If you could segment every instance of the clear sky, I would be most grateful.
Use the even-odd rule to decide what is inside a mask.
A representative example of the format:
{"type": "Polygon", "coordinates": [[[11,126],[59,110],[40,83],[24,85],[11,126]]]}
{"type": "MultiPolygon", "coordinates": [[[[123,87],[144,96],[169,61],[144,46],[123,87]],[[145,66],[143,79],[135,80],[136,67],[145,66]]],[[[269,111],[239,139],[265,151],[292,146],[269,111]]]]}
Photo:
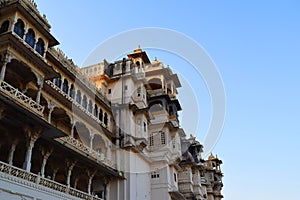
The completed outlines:
{"type": "MultiPolygon", "coordinates": [[[[61,43],[60,48],[80,66],[92,50],[99,44],[108,38],[121,32],[135,28],[154,27],[169,28],[183,33],[197,41],[208,53],[216,64],[222,77],[226,91],[227,101],[227,109],[225,125],[220,139],[214,150],[223,161],[224,181],[224,194],[226,200],[280,200],[284,199],[293,200],[299,200],[300,194],[300,152],[299,148],[300,136],[300,31],[300,4],[298,0],[272,1],[234,1],[230,0],[166,1],[105,1],[91,0],[87,1],[55,0],[48,1],[36,0],[40,11],[46,14],[48,19],[52,26],[52,33],[61,43]]],[[[195,84],[191,81],[192,87],[197,91],[196,98],[200,101],[200,130],[206,131],[209,122],[210,102],[204,83],[195,84]]],[[[157,52],[158,59],[171,66],[184,67],[188,64],[177,58],[157,52]]],[[[156,55],[151,51],[151,60],[156,55]]],[[[138,37],[136,43],[139,44],[138,37]]]]}

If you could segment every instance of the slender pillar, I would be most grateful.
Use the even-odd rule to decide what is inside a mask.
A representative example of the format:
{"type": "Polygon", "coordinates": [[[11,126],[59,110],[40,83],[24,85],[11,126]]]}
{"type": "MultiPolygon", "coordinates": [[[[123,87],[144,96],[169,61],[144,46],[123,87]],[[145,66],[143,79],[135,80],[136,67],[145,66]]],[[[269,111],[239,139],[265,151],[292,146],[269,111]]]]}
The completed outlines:
{"type": "Polygon", "coordinates": [[[61,78],[61,82],[60,89],[63,90],[63,86],[64,80],[66,78],[62,77],[61,78]]]}
{"type": "Polygon", "coordinates": [[[13,159],[15,150],[18,143],[18,141],[16,140],[14,141],[12,142],[14,143],[12,143],[10,151],[9,150],[8,163],[9,165],[13,165],[13,159]]]}
{"type": "Polygon", "coordinates": [[[55,106],[51,101],[49,102],[48,103],[49,113],[48,118],[48,122],[51,123],[51,115],[55,107],[55,106]]]}
{"type": "Polygon", "coordinates": [[[25,159],[23,166],[23,169],[29,172],[30,172],[31,166],[32,151],[35,143],[38,138],[40,135],[42,131],[43,130],[33,130],[27,127],[25,128],[24,129],[26,134],[28,138],[26,154],[25,159]]]}
{"type": "Polygon", "coordinates": [[[70,118],[72,120],[70,121],[72,126],[71,125],[71,130],[70,137],[74,138],[74,131],[76,123],[76,121],[72,115],[70,118]]]}
{"type": "Polygon", "coordinates": [[[67,187],[70,187],[70,182],[73,168],[75,167],[76,161],[71,161],[67,160],[67,179],[66,181],[67,187]]]}
{"type": "Polygon", "coordinates": [[[93,141],[95,134],[96,133],[92,133],[90,136],[90,144],[89,145],[91,151],[93,148],[93,141]]]}
{"type": "Polygon", "coordinates": [[[88,181],[88,194],[91,195],[91,191],[92,181],[97,171],[96,170],[92,171],[89,171],[88,169],[87,173],[89,178],[88,181]]]}
{"type": "Polygon", "coordinates": [[[79,177],[76,177],[74,181],[74,189],[78,188],[77,187],[78,181],[79,181],[79,177]]]}
{"type": "Polygon", "coordinates": [[[11,56],[8,54],[6,54],[5,59],[4,58],[3,63],[0,76],[0,80],[4,80],[6,71],[6,68],[7,64],[11,61],[11,56]]]}
{"type": "Polygon", "coordinates": [[[36,100],[36,101],[39,105],[40,101],[41,95],[41,90],[43,87],[43,83],[44,79],[42,77],[38,77],[37,84],[39,88],[38,89],[36,100]]]}
{"type": "Polygon", "coordinates": [[[52,153],[53,152],[53,148],[52,147],[48,148],[43,148],[42,146],[41,151],[43,158],[41,169],[41,172],[40,173],[43,178],[45,175],[45,168],[49,157],[52,153]]]}
{"type": "Polygon", "coordinates": [[[53,182],[54,181],[57,173],[59,169],[60,168],[54,168],[53,170],[52,177],[53,182]]]}

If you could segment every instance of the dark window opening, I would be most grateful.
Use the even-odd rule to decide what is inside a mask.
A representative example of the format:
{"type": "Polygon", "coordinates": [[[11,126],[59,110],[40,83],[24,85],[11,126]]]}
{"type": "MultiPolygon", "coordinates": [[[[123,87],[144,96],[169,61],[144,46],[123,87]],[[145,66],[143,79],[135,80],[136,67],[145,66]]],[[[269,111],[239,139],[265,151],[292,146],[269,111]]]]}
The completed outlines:
{"type": "Polygon", "coordinates": [[[108,125],[108,116],[106,112],[104,115],[104,119],[103,120],[105,125],[108,125]]]}
{"type": "Polygon", "coordinates": [[[39,54],[43,56],[45,47],[45,45],[44,41],[40,38],[39,38],[37,43],[36,44],[36,50],[39,54]]]}
{"type": "Polygon", "coordinates": [[[8,31],[9,25],[9,21],[7,20],[3,22],[0,29],[0,34],[8,31]]]}
{"type": "Polygon", "coordinates": [[[76,101],[78,104],[81,104],[81,94],[80,90],[77,90],[76,101]]]}
{"type": "Polygon", "coordinates": [[[89,100],[88,108],[88,112],[92,113],[93,107],[92,102],[93,101],[89,100]]]}
{"type": "Polygon", "coordinates": [[[35,42],[35,34],[33,30],[31,29],[29,29],[26,35],[25,40],[27,44],[29,44],[33,49],[35,42]]]}
{"type": "Polygon", "coordinates": [[[99,120],[102,121],[103,121],[103,111],[104,110],[100,109],[99,114],[99,120]]]}
{"type": "Polygon", "coordinates": [[[62,89],[64,93],[68,94],[68,82],[65,78],[62,86],[62,89]]]}
{"type": "Polygon", "coordinates": [[[87,106],[87,98],[84,94],[82,101],[82,105],[86,110],[87,106]]]}
{"type": "Polygon", "coordinates": [[[71,85],[69,93],[69,96],[72,98],[74,98],[75,94],[74,86],[72,83],[71,85]]]}
{"type": "Polygon", "coordinates": [[[94,108],[94,116],[97,117],[98,117],[98,107],[95,103],[94,108]]]}
{"type": "Polygon", "coordinates": [[[19,37],[23,38],[24,34],[24,26],[25,28],[24,22],[20,19],[18,19],[18,20],[14,26],[14,31],[19,37]]]}

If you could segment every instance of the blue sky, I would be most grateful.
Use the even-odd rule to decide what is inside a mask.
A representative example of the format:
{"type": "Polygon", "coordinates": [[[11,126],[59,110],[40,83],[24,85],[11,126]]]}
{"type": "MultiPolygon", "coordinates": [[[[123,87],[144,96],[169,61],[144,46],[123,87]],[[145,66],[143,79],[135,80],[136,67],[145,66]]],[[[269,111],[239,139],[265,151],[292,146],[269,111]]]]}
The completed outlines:
{"type": "MultiPolygon", "coordinates": [[[[225,125],[220,139],[214,150],[223,161],[225,199],[232,200],[268,199],[277,200],[287,199],[292,200],[298,200],[300,195],[300,172],[300,151],[298,147],[300,139],[300,60],[300,4],[297,0],[275,1],[230,1],[205,0],[176,2],[174,1],[99,1],[95,0],[85,1],[58,0],[44,1],[36,1],[41,12],[46,14],[52,26],[52,32],[61,43],[60,48],[80,66],[85,59],[96,46],[108,38],[121,32],[135,28],[154,27],[169,28],[183,33],[197,41],[208,53],[217,65],[225,86],[227,99],[227,111],[225,125]]],[[[197,84],[191,86],[197,91],[196,98],[200,100],[200,132],[206,130],[209,122],[210,100],[204,83],[200,80],[197,84]]],[[[188,64],[180,59],[162,52],[150,52],[150,59],[156,56],[165,63],[174,66],[188,67],[188,64]]]]}

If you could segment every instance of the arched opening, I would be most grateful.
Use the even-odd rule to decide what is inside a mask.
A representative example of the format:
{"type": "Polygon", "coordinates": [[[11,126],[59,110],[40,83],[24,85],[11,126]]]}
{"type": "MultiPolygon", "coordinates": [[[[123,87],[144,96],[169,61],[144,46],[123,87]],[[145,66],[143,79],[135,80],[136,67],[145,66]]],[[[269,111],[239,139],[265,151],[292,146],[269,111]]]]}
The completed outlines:
{"type": "Polygon", "coordinates": [[[17,88],[22,92],[26,90],[27,85],[31,82],[37,87],[36,85],[37,81],[37,79],[35,75],[27,65],[14,59],[9,63],[7,65],[6,72],[4,80],[6,82],[15,88],[17,88]]]}
{"type": "Polygon", "coordinates": [[[82,105],[86,110],[87,106],[87,99],[86,95],[84,95],[82,101],[82,105]]]}
{"type": "Polygon", "coordinates": [[[92,113],[93,109],[93,104],[91,100],[89,100],[88,108],[88,112],[92,113]]]}
{"type": "Polygon", "coordinates": [[[68,94],[68,89],[69,85],[68,84],[68,80],[66,79],[64,79],[64,81],[62,85],[62,89],[64,93],[68,94]]]}
{"type": "Polygon", "coordinates": [[[158,78],[153,78],[148,81],[148,85],[150,86],[152,90],[161,89],[162,89],[162,81],[158,78]]]}
{"type": "Polygon", "coordinates": [[[35,34],[33,30],[31,29],[29,29],[26,35],[25,40],[27,44],[29,44],[33,49],[35,42],[35,34]]]}
{"type": "Polygon", "coordinates": [[[97,117],[98,117],[98,107],[95,103],[94,108],[94,116],[97,117]]]}
{"type": "Polygon", "coordinates": [[[74,132],[74,138],[81,142],[82,143],[86,146],[89,147],[90,143],[90,132],[86,126],[82,123],[78,122],[76,122],[74,132]]]}
{"type": "Polygon", "coordinates": [[[43,56],[45,47],[45,45],[44,41],[40,38],[39,38],[37,43],[36,44],[36,48],[35,48],[38,53],[43,56]]]}
{"type": "Polygon", "coordinates": [[[58,78],[54,78],[53,81],[53,82],[56,86],[60,88],[61,84],[61,76],[60,74],[58,78]]]}
{"type": "Polygon", "coordinates": [[[106,126],[108,125],[108,117],[107,113],[104,113],[104,116],[103,121],[106,126]]]}
{"type": "Polygon", "coordinates": [[[79,90],[77,90],[76,101],[78,104],[81,104],[82,99],[81,95],[81,91],[79,90]]]}
{"type": "Polygon", "coordinates": [[[137,67],[140,67],[140,62],[138,61],[135,63],[137,67]]]}
{"type": "Polygon", "coordinates": [[[25,25],[23,21],[20,19],[18,19],[14,26],[14,31],[19,37],[23,38],[24,34],[24,29],[25,25]]]}
{"type": "Polygon", "coordinates": [[[59,108],[55,107],[51,114],[51,124],[53,125],[64,132],[70,135],[71,134],[72,124],[71,126],[71,121],[69,116],[66,112],[66,111],[61,108],[59,108]]]}
{"type": "Polygon", "coordinates": [[[72,98],[74,98],[75,94],[75,89],[73,84],[71,84],[69,92],[69,96],[72,98]]]}
{"type": "Polygon", "coordinates": [[[3,22],[0,28],[0,34],[1,34],[8,31],[9,25],[10,24],[9,20],[7,20],[3,22]]]}
{"type": "Polygon", "coordinates": [[[99,116],[99,120],[102,121],[103,121],[103,111],[100,107],[99,116]]]}
{"type": "Polygon", "coordinates": [[[93,150],[94,150],[99,153],[105,155],[106,155],[106,146],[104,141],[100,135],[96,134],[94,137],[93,142],[93,148],[92,146],[93,150]]]}

